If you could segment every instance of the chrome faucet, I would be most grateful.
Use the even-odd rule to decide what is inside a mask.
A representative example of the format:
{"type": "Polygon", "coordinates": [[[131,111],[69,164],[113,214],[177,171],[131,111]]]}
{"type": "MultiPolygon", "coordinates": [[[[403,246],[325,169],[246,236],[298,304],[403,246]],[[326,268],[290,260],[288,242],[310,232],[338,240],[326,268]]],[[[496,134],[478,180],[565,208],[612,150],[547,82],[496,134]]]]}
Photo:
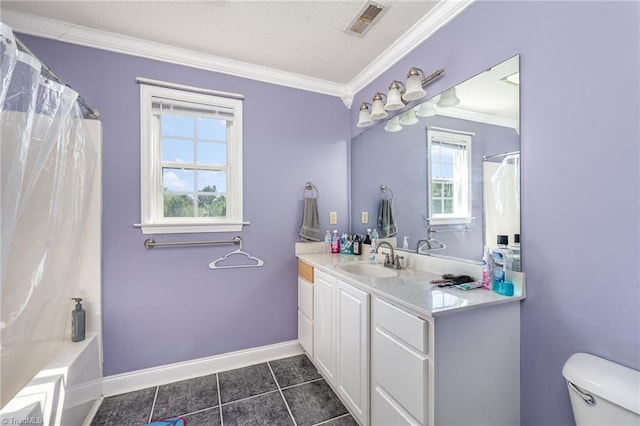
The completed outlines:
{"type": "Polygon", "coordinates": [[[419,253],[419,249],[421,245],[421,243],[425,243],[427,245],[428,249],[431,249],[432,247],[429,239],[425,238],[419,238],[416,244],[416,253],[419,253]]]}
{"type": "Polygon", "coordinates": [[[385,260],[383,266],[395,269],[401,269],[400,259],[403,259],[404,257],[397,255],[395,255],[393,246],[387,241],[382,241],[377,244],[375,251],[376,255],[378,253],[378,249],[383,245],[388,246],[391,252],[391,255],[385,253],[385,260]]]}

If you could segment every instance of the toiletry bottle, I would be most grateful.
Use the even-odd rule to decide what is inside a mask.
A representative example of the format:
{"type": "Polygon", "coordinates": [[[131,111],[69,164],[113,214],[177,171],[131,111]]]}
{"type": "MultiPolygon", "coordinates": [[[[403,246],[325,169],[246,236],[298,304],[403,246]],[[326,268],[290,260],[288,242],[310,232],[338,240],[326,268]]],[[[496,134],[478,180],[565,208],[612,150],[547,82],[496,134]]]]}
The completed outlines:
{"type": "Polygon", "coordinates": [[[355,237],[353,240],[353,254],[356,255],[360,255],[362,254],[361,249],[361,242],[360,237],[359,235],[355,235],[355,237]]]}
{"type": "Polygon", "coordinates": [[[371,228],[370,230],[368,227],[366,236],[363,242],[363,244],[371,244],[371,237],[370,239],[371,232],[371,228]]]}
{"type": "Polygon", "coordinates": [[[79,342],[85,339],[85,311],[82,307],[82,298],[72,298],[76,303],[75,309],[72,312],[72,342],[79,342]]]}
{"type": "Polygon", "coordinates": [[[405,236],[403,240],[403,250],[407,250],[409,249],[408,238],[410,237],[406,236],[405,236]]]}
{"type": "Polygon", "coordinates": [[[494,291],[500,293],[502,288],[501,284],[505,282],[511,282],[512,259],[511,252],[507,247],[508,243],[508,236],[504,235],[497,235],[497,242],[498,246],[492,251],[494,291]]]}
{"type": "Polygon", "coordinates": [[[333,234],[331,242],[331,253],[339,253],[340,251],[340,246],[339,239],[337,234],[338,230],[333,230],[333,234]]]}
{"type": "Polygon", "coordinates": [[[378,235],[376,229],[373,229],[371,235],[371,243],[369,253],[369,263],[375,264],[376,262],[376,246],[378,242],[378,235]]]}
{"type": "Polygon", "coordinates": [[[332,239],[331,234],[328,229],[325,234],[324,241],[324,250],[326,253],[330,253],[331,251],[331,245],[332,239]]]}
{"type": "Polygon", "coordinates": [[[490,290],[493,289],[492,259],[491,251],[489,247],[485,245],[484,252],[482,262],[482,280],[483,288],[490,290]]]}

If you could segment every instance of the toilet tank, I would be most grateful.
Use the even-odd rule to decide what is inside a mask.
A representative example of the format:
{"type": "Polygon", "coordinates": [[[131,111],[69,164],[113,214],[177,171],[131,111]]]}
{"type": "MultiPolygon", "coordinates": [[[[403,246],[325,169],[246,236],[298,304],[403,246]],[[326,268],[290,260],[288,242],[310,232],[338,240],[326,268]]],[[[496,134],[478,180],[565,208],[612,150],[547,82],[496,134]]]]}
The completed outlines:
{"type": "Polygon", "coordinates": [[[564,364],[562,373],[567,381],[574,418],[577,426],[590,425],[640,425],[640,372],[592,355],[584,353],[575,353],[564,364]]]}

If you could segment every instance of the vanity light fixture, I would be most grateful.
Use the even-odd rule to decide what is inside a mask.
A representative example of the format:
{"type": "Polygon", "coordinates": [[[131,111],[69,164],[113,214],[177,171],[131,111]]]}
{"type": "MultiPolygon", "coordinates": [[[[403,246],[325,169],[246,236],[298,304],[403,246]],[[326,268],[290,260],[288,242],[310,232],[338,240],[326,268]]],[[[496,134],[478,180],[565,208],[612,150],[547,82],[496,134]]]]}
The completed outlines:
{"type": "Polygon", "coordinates": [[[405,107],[405,103],[402,98],[402,92],[407,92],[404,84],[396,80],[391,82],[387,95],[387,102],[384,106],[384,109],[388,111],[392,111],[401,109],[405,107]],[[400,88],[402,85],[403,91],[401,92],[400,88]]]}
{"type": "Polygon", "coordinates": [[[366,127],[370,126],[374,124],[374,121],[370,118],[370,114],[369,110],[370,104],[368,103],[362,103],[360,107],[359,118],[357,125],[357,127],[366,127]]]}
{"type": "Polygon", "coordinates": [[[363,102],[359,109],[357,127],[367,127],[373,125],[374,121],[383,119],[389,116],[388,111],[393,111],[403,109],[409,102],[420,99],[426,95],[424,88],[427,84],[439,77],[445,72],[444,67],[438,70],[428,76],[424,77],[424,72],[420,69],[412,66],[407,74],[407,81],[406,85],[399,81],[393,80],[390,85],[387,94],[376,92],[371,103],[363,102]],[[383,103],[383,97],[386,98],[386,103],[383,103]],[[421,75],[425,78],[420,79],[421,75]]]}
{"type": "Polygon", "coordinates": [[[385,131],[390,132],[397,132],[401,130],[402,130],[402,126],[400,122],[400,117],[396,115],[391,119],[388,121],[384,128],[385,131]]]}
{"type": "Polygon", "coordinates": [[[440,96],[439,100],[435,103],[439,107],[451,107],[456,105],[460,103],[460,99],[456,95],[456,91],[455,87],[451,87],[443,92],[440,96]]]}
{"type": "Polygon", "coordinates": [[[386,95],[378,92],[374,96],[372,102],[372,108],[370,116],[370,120],[379,120],[388,117],[389,114],[385,111],[384,105],[382,101],[382,97],[386,95]]]}

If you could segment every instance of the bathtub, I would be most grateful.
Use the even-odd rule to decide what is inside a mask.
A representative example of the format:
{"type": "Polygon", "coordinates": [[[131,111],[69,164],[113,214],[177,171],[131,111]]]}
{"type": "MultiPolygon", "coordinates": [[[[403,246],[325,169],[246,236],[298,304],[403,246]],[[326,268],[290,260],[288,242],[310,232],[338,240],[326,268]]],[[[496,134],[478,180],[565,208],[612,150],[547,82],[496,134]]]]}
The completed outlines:
{"type": "Polygon", "coordinates": [[[100,340],[96,332],[88,335],[84,341],[75,343],[70,341],[65,343],[59,352],[48,365],[37,374],[28,385],[19,392],[0,412],[0,423],[4,425],[19,424],[34,424],[72,426],[80,426],[90,421],[101,400],[102,386],[102,374],[100,340]]]}

